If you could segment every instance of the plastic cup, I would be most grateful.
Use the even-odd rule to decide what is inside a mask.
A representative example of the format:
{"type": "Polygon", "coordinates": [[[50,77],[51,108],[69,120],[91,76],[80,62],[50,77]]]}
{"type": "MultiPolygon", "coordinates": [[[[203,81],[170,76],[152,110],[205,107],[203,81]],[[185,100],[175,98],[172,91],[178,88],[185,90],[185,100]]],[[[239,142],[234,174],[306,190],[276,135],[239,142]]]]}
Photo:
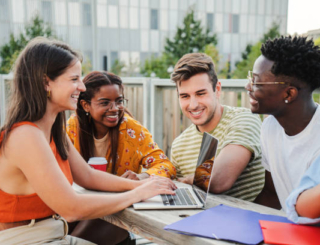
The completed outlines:
{"type": "Polygon", "coordinates": [[[89,159],[88,164],[94,168],[95,169],[100,170],[106,172],[107,168],[107,164],[108,164],[107,160],[103,157],[93,157],[89,159]]]}

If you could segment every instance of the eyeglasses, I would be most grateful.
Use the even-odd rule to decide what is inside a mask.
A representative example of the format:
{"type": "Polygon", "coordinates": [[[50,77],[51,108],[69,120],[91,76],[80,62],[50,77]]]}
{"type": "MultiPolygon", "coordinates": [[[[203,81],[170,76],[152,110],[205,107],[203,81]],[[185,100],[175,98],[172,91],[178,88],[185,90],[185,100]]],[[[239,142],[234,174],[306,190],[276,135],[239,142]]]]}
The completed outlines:
{"type": "MultiPolygon", "coordinates": [[[[113,104],[120,110],[122,110],[127,106],[128,100],[126,99],[120,99],[116,101],[111,101],[105,100],[98,102],[93,102],[95,103],[99,106],[98,107],[102,108],[106,110],[108,110],[112,108],[113,104]]],[[[88,101],[91,102],[93,101],[88,101]]]]}
{"type": "Polygon", "coordinates": [[[253,73],[252,71],[248,71],[248,75],[247,77],[252,88],[255,85],[270,84],[274,84],[287,85],[291,85],[287,82],[255,82],[253,79],[253,73]]]}

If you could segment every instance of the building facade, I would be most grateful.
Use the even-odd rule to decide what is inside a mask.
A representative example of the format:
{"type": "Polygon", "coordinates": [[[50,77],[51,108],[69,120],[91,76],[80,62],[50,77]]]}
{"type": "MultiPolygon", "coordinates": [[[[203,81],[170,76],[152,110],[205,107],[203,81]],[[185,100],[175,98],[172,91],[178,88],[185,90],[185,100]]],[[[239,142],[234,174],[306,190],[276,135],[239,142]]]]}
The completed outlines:
{"type": "Polygon", "coordinates": [[[0,47],[7,42],[11,32],[17,35],[20,31],[24,31],[24,25],[34,16],[38,14],[47,22],[51,24],[58,38],[68,43],[74,48],[80,50],[84,56],[90,59],[94,69],[110,69],[114,61],[118,59],[128,64],[132,62],[143,62],[153,54],[157,56],[163,51],[166,37],[172,38],[175,34],[177,27],[182,24],[185,15],[191,6],[195,11],[195,15],[202,23],[204,27],[217,34],[218,40],[217,47],[223,63],[230,61],[233,68],[236,61],[241,60],[241,54],[248,43],[255,44],[271,26],[274,21],[280,24],[280,34],[286,34],[287,27],[288,0],[0,0],[0,47]]]}

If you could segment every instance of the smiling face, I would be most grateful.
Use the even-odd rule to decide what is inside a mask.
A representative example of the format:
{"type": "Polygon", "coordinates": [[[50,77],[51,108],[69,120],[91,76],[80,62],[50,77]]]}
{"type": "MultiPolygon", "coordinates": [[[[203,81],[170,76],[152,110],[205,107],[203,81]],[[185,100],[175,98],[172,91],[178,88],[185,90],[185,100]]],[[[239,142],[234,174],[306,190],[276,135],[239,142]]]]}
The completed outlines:
{"type": "Polygon", "coordinates": [[[209,127],[211,126],[216,110],[220,108],[219,100],[221,88],[220,82],[217,83],[216,87],[216,91],[213,91],[212,84],[207,73],[201,73],[193,76],[189,79],[177,84],[180,106],[183,113],[196,125],[197,125],[200,131],[210,131],[214,128],[209,127]]]}
{"type": "Polygon", "coordinates": [[[123,114],[123,110],[119,110],[115,103],[124,99],[123,92],[119,85],[115,84],[105,85],[101,86],[91,99],[91,103],[86,102],[83,100],[81,101],[82,106],[86,112],[89,112],[95,125],[96,133],[96,137],[104,136],[108,129],[109,128],[117,126],[118,123],[123,114]],[[110,102],[112,104],[109,106],[110,102]]]}
{"type": "Polygon", "coordinates": [[[280,114],[285,106],[284,102],[287,97],[285,90],[287,86],[279,84],[272,84],[275,82],[279,82],[281,77],[277,77],[271,73],[271,69],[274,63],[274,62],[269,60],[262,55],[254,62],[253,73],[253,82],[262,83],[270,83],[268,84],[258,84],[251,86],[249,82],[246,86],[247,91],[250,98],[251,110],[253,113],[266,114],[270,114],[275,116],[280,114]]]}
{"type": "Polygon", "coordinates": [[[85,87],[81,79],[81,65],[80,61],[78,61],[67,68],[64,73],[59,76],[53,81],[49,79],[46,87],[47,91],[50,91],[50,97],[48,100],[48,104],[52,108],[58,112],[66,110],[75,110],[77,107],[77,103],[79,96],[80,92],[85,91],[85,87]]]}

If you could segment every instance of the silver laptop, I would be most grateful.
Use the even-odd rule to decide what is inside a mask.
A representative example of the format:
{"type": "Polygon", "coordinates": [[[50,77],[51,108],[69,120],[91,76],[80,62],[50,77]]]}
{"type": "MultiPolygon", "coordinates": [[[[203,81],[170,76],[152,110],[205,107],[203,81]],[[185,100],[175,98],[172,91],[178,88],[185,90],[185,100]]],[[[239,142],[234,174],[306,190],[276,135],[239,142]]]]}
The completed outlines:
{"type": "Polygon", "coordinates": [[[204,208],[205,206],[208,193],[213,170],[213,164],[216,153],[218,146],[218,140],[211,135],[205,132],[202,141],[196,169],[195,169],[193,186],[189,185],[185,187],[179,187],[176,191],[176,195],[167,195],[165,194],[156,196],[145,201],[133,204],[134,209],[185,209],[204,208]]]}

